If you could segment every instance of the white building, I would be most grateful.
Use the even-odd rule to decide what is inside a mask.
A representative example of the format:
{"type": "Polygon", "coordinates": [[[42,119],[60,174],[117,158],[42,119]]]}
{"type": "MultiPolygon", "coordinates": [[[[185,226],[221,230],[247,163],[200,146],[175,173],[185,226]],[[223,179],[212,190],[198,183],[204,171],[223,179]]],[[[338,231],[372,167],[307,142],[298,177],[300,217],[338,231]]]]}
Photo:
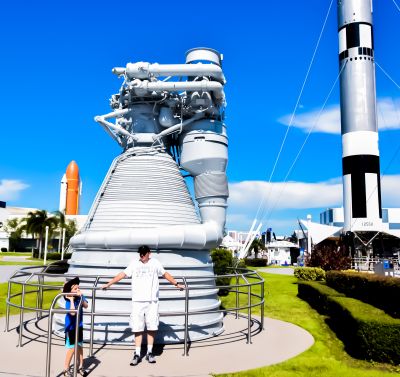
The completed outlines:
{"type": "MultiPolygon", "coordinates": [[[[16,219],[21,219],[27,217],[29,212],[34,212],[40,209],[35,208],[15,207],[10,207],[2,206],[0,209],[0,251],[2,247],[3,248],[9,249],[9,235],[4,228],[9,220],[16,219]]],[[[86,221],[87,215],[66,215],[66,220],[75,220],[79,231],[84,225],[86,221]]]]}
{"type": "Polygon", "coordinates": [[[293,263],[297,263],[297,259],[292,261],[291,250],[295,249],[299,249],[297,244],[290,242],[286,240],[276,240],[266,244],[267,249],[266,253],[268,258],[268,264],[273,265],[290,265],[293,263]]]}

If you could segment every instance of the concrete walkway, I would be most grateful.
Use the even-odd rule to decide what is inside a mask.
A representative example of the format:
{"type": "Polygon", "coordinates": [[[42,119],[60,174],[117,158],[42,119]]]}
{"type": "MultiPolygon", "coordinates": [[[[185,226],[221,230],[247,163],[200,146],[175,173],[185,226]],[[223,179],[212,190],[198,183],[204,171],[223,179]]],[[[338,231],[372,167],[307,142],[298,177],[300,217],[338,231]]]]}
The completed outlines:
{"type": "MultiPolygon", "coordinates": [[[[248,320],[244,318],[235,319],[234,314],[225,316],[224,324],[225,330],[220,336],[191,344],[189,351],[189,356],[183,356],[183,345],[168,345],[161,348],[155,349],[157,364],[148,364],[144,359],[137,367],[131,367],[129,363],[131,359],[133,347],[129,346],[96,346],[94,356],[85,360],[85,364],[91,377],[101,377],[105,376],[120,377],[134,376],[193,377],[203,377],[208,376],[212,373],[226,373],[251,369],[278,363],[293,357],[307,350],[314,342],[313,337],[305,330],[292,324],[281,321],[265,318],[265,330],[261,331],[259,319],[255,318],[251,323],[252,343],[247,345],[247,338],[248,320]]],[[[18,324],[19,316],[11,316],[10,331],[0,333],[0,376],[11,376],[44,377],[46,368],[46,337],[47,322],[46,318],[36,322],[32,319],[26,323],[23,332],[23,347],[16,347],[18,340],[18,324]]],[[[60,376],[63,364],[65,352],[62,339],[53,336],[51,364],[51,376],[60,376]]],[[[0,332],[4,328],[6,318],[2,317],[0,321],[0,332]]],[[[86,346],[83,354],[87,355],[88,351],[86,346]]],[[[26,318],[34,318],[31,313],[26,318]]]]}
{"type": "Polygon", "coordinates": [[[294,273],[294,269],[290,267],[284,267],[280,268],[278,267],[276,268],[264,268],[257,270],[264,273],[267,273],[283,275],[293,275],[294,273]]]}

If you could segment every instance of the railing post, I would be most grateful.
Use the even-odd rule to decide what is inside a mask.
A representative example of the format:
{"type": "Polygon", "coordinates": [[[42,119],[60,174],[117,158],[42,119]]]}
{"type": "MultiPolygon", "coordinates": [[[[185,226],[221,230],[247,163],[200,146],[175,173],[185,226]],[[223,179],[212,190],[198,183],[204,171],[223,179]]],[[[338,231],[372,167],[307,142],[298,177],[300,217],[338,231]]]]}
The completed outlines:
{"type": "Polygon", "coordinates": [[[239,285],[239,277],[237,273],[237,271],[235,271],[236,277],[236,309],[235,319],[238,319],[239,317],[239,285]]]}
{"type": "Polygon", "coordinates": [[[89,352],[89,356],[92,357],[93,355],[93,343],[94,323],[95,304],[96,294],[96,288],[98,283],[99,277],[96,277],[94,285],[92,289],[92,293],[91,310],[91,318],[90,337],[89,352]]]}
{"type": "Polygon", "coordinates": [[[43,303],[43,287],[44,279],[42,275],[39,275],[38,278],[39,287],[38,298],[37,303],[40,310],[37,312],[40,319],[42,318],[43,314],[42,315],[43,303]]]}
{"type": "Polygon", "coordinates": [[[185,320],[184,339],[184,356],[188,356],[188,325],[189,307],[189,300],[188,302],[189,296],[189,292],[187,282],[185,277],[183,277],[183,281],[185,286],[185,320]]]}
{"type": "Polygon", "coordinates": [[[52,304],[49,311],[48,330],[47,345],[46,364],[46,377],[50,377],[50,370],[51,356],[51,352],[52,332],[52,325],[53,311],[52,313],[53,307],[53,302],[52,304]]]}
{"type": "Polygon", "coordinates": [[[23,283],[22,288],[21,298],[20,307],[20,323],[18,347],[22,347],[22,337],[23,329],[24,321],[23,323],[24,313],[24,309],[25,291],[25,283],[23,283]]]}
{"type": "Polygon", "coordinates": [[[79,333],[80,315],[81,308],[82,304],[82,297],[81,299],[78,306],[76,314],[75,333],[74,355],[74,366],[73,377],[77,377],[78,365],[78,344],[79,336],[78,338],[79,333]]]}
{"type": "Polygon", "coordinates": [[[264,330],[264,314],[265,308],[264,293],[265,295],[264,288],[264,280],[262,280],[261,283],[261,303],[262,301],[261,310],[261,329],[264,330]]]}
{"type": "Polygon", "coordinates": [[[248,285],[248,337],[247,344],[251,344],[252,343],[251,338],[251,285],[248,285]]]}
{"type": "Polygon", "coordinates": [[[8,332],[9,330],[9,321],[10,307],[9,303],[11,294],[11,281],[8,281],[8,290],[6,304],[6,316],[5,329],[4,331],[8,332]]]}

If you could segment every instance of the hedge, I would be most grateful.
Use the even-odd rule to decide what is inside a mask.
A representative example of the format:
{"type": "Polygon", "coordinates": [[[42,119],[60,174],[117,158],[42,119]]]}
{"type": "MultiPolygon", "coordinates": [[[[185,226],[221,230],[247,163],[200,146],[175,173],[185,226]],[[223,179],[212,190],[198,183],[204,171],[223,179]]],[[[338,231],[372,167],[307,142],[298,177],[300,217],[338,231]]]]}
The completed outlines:
{"type": "Polygon", "coordinates": [[[325,272],[323,269],[316,267],[296,267],[294,270],[294,276],[301,280],[306,281],[320,281],[325,280],[325,272]]]}
{"type": "Polygon", "coordinates": [[[327,286],[325,282],[299,281],[298,284],[298,296],[302,299],[306,301],[315,309],[322,314],[328,314],[329,310],[327,298],[329,297],[340,296],[344,296],[344,295],[327,286]]]}
{"type": "Polygon", "coordinates": [[[379,308],[394,317],[400,318],[400,279],[392,277],[386,277],[363,273],[332,271],[331,272],[327,272],[326,277],[327,284],[334,289],[343,293],[347,296],[355,298],[379,308]]]}
{"type": "Polygon", "coordinates": [[[329,315],[328,322],[340,339],[344,342],[347,352],[354,357],[382,362],[388,362],[394,364],[400,364],[400,320],[391,317],[379,309],[355,299],[347,297],[322,283],[314,282],[300,282],[298,284],[299,296],[320,312],[329,315]]]}
{"type": "Polygon", "coordinates": [[[268,260],[267,259],[257,258],[245,258],[244,261],[246,266],[251,267],[263,267],[267,266],[268,262],[268,260]]]}

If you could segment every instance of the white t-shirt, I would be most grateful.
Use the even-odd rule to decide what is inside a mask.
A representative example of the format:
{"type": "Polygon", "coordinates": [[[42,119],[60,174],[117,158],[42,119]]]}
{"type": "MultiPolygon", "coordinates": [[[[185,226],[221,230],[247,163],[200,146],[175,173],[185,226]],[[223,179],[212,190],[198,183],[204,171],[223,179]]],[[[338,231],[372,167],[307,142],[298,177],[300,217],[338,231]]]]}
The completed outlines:
{"type": "Polygon", "coordinates": [[[159,282],[158,277],[164,275],[166,271],[158,260],[150,258],[148,262],[144,263],[139,260],[135,260],[129,264],[129,265],[123,272],[129,277],[131,277],[132,291],[132,301],[139,301],[144,302],[153,301],[157,301],[159,296],[159,282]]]}

